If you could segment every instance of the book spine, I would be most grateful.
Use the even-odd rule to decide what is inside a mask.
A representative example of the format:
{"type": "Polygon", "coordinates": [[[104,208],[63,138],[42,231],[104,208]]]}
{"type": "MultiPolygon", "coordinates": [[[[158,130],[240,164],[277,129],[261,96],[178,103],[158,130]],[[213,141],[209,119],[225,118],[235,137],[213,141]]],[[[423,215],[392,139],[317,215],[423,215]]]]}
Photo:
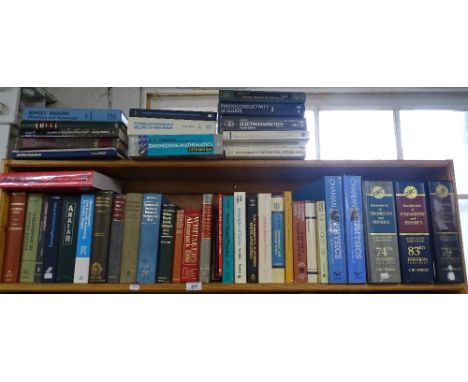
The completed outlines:
{"type": "Polygon", "coordinates": [[[112,221],[113,191],[98,191],[95,195],[95,207],[93,229],[92,247],[90,264],[89,283],[103,283],[107,281],[108,263],[111,223],[112,221]]]}
{"type": "Polygon", "coordinates": [[[118,125],[113,125],[109,126],[105,125],[101,125],[91,129],[90,127],[78,127],[72,126],[62,127],[59,129],[40,129],[25,127],[21,127],[19,133],[19,137],[24,138],[46,139],[56,138],[60,139],[67,138],[77,138],[81,139],[100,138],[122,138],[122,132],[118,125]]]}
{"type": "Polygon", "coordinates": [[[213,121],[217,121],[217,112],[190,111],[174,110],[155,110],[141,109],[131,108],[129,111],[129,117],[148,118],[156,118],[190,120],[213,121]]]}
{"type": "Polygon", "coordinates": [[[126,195],[125,214],[125,220],[123,232],[123,238],[121,264],[120,277],[120,282],[125,283],[132,284],[136,282],[138,256],[140,235],[141,218],[143,198],[143,194],[137,193],[129,193],[126,195]]]}
{"type": "Polygon", "coordinates": [[[220,102],[218,106],[218,111],[220,115],[247,116],[258,116],[281,117],[295,117],[304,118],[305,107],[304,104],[298,103],[285,104],[277,103],[258,103],[254,102],[240,103],[220,102]]]}
{"type": "Polygon", "coordinates": [[[256,196],[248,196],[246,199],[246,208],[247,220],[246,224],[247,234],[246,240],[247,254],[247,282],[252,283],[258,283],[258,205],[256,196]]]}
{"type": "Polygon", "coordinates": [[[77,243],[75,265],[74,276],[73,283],[88,283],[89,275],[90,261],[93,231],[93,227],[95,203],[95,194],[82,194],[81,197],[79,222],[77,243]]]}
{"type": "Polygon", "coordinates": [[[401,283],[400,265],[395,212],[393,186],[392,182],[380,181],[364,181],[362,185],[364,197],[365,216],[365,220],[367,235],[367,251],[368,281],[371,283],[401,283]]]}
{"type": "Polygon", "coordinates": [[[22,116],[22,121],[70,121],[83,122],[87,121],[92,122],[126,122],[126,118],[123,114],[121,110],[111,109],[87,109],[65,108],[60,108],[30,107],[24,109],[22,116]]]}
{"type": "Polygon", "coordinates": [[[125,157],[116,148],[105,148],[103,149],[80,149],[58,150],[38,150],[18,151],[16,150],[12,151],[12,155],[13,159],[83,159],[94,158],[117,159],[122,159],[125,157]]]}
{"type": "Polygon", "coordinates": [[[178,135],[212,135],[217,133],[217,121],[187,120],[158,118],[139,118],[131,117],[129,121],[128,132],[129,135],[178,135]]]}
{"type": "Polygon", "coordinates": [[[218,214],[218,198],[214,197],[213,209],[212,222],[212,230],[211,228],[212,235],[210,253],[210,281],[215,281],[213,282],[221,281],[221,277],[219,273],[219,267],[218,260],[219,262],[218,253],[218,219],[219,221],[218,214]]]}
{"type": "Polygon", "coordinates": [[[317,226],[316,203],[314,202],[306,201],[305,204],[306,233],[306,235],[307,266],[308,282],[311,283],[318,283],[318,278],[319,270],[318,266],[317,245],[317,226]]]}
{"type": "Polygon", "coordinates": [[[122,194],[116,194],[113,199],[112,216],[109,251],[108,258],[108,265],[107,282],[112,283],[120,283],[120,276],[122,252],[124,231],[125,213],[126,196],[122,194]]]}
{"type": "Polygon", "coordinates": [[[58,257],[60,234],[60,226],[63,202],[63,196],[59,195],[52,195],[50,198],[48,221],[46,236],[46,245],[44,253],[43,273],[40,280],[44,283],[54,283],[56,279],[56,274],[58,257]]]}
{"type": "Polygon", "coordinates": [[[158,263],[158,250],[160,230],[161,209],[162,201],[162,195],[148,193],[143,195],[143,202],[141,220],[139,248],[137,271],[137,283],[143,284],[154,283],[156,282],[158,263]]]}
{"type": "Polygon", "coordinates": [[[58,252],[56,276],[56,282],[64,282],[73,283],[75,267],[77,242],[81,200],[80,196],[64,196],[63,199],[61,219],[60,230],[60,238],[58,248],[58,252]]]}
{"type": "Polygon", "coordinates": [[[305,145],[309,139],[309,131],[223,131],[223,141],[224,145],[237,145],[257,143],[261,143],[284,146],[285,144],[292,145],[305,145]]]}
{"type": "Polygon", "coordinates": [[[271,243],[272,245],[271,199],[271,194],[265,193],[260,193],[258,196],[258,275],[259,283],[273,283],[272,267],[272,250],[271,243]]]}
{"type": "Polygon", "coordinates": [[[243,117],[235,116],[220,116],[219,121],[219,127],[220,131],[225,132],[272,132],[272,133],[285,131],[288,132],[297,130],[302,132],[307,131],[307,123],[305,118],[293,118],[271,117],[253,117],[247,116],[243,117]]]}
{"type": "Polygon", "coordinates": [[[5,188],[25,188],[29,189],[34,188],[60,187],[65,188],[69,187],[84,188],[92,187],[93,181],[93,171],[66,171],[64,172],[43,172],[7,173],[0,174],[0,187],[5,188]]]}
{"type": "Polygon", "coordinates": [[[162,207],[161,216],[161,227],[160,231],[159,254],[157,276],[157,282],[171,282],[172,278],[172,272],[174,248],[176,211],[176,207],[174,204],[164,203],[162,207]]]}
{"type": "Polygon", "coordinates": [[[39,283],[41,282],[43,269],[45,248],[47,244],[46,242],[46,238],[48,223],[48,214],[50,202],[50,196],[44,194],[43,199],[43,204],[41,214],[40,223],[40,227],[38,245],[38,249],[36,254],[34,282],[39,283]]]}
{"type": "Polygon", "coordinates": [[[222,279],[223,283],[234,283],[234,212],[234,199],[232,195],[224,195],[223,198],[223,266],[222,279]]]}
{"type": "Polygon", "coordinates": [[[200,246],[201,210],[191,210],[187,209],[185,213],[184,234],[183,253],[181,271],[181,282],[195,282],[199,281],[200,246]]]}
{"type": "Polygon", "coordinates": [[[200,257],[200,272],[199,276],[201,282],[210,282],[210,268],[212,237],[213,209],[213,194],[204,194],[203,197],[202,213],[201,224],[201,234],[200,257]]]}
{"type": "Polygon", "coordinates": [[[326,176],[324,179],[326,203],[327,233],[328,264],[329,272],[329,283],[336,284],[342,284],[347,282],[346,247],[345,235],[344,216],[343,190],[342,177],[336,176],[326,176]]]}
{"type": "Polygon", "coordinates": [[[326,217],[326,210],[324,201],[316,201],[317,221],[317,248],[318,256],[319,278],[319,283],[323,284],[327,284],[329,282],[328,275],[328,257],[327,240],[326,217]]]}
{"type": "Polygon", "coordinates": [[[181,272],[182,260],[184,245],[184,237],[185,215],[185,210],[181,209],[177,210],[176,217],[176,222],[174,244],[173,262],[172,271],[172,283],[181,283],[181,272]]]}
{"type": "Polygon", "coordinates": [[[217,231],[218,237],[218,247],[217,251],[218,257],[218,273],[220,281],[222,280],[223,272],[223,194],[219,192],[218,197],[218,223],[217,221],[218,227],[217,231]]]}
{"type": "Polygon", "coordinates": [[[246,196],[245,192],[234,192],[234,251],[235,255],[234,259],[235,279],[235,283],[246,283],[247,279],[246,274],[246,227],[246,196]]]}
{"type": "Polygon", "coordinates": [[[289,190],[283,193],[284,203],[284,212],[285,234],[285,283],[294,283],[294,273],[293,240],[293,224],[292,201],[292,194],[289,190]]]}
{"type": "Polygon", "coordinates": [[[244,158],[249,159],[256,159],[268,158],[275,159],[279,158],[284,159],[304,159],[306,155],[306,150],[302,147],[292,147],[282,148],[278,146],[274,147],[269,146],[269,147],[264,146],[260,147],[258,146],[228,146],[224,147],[224,153],[226,158],[236,158],[240,159],[244,158]]]}
{"type": "Polygon", "coordinates": [[[5,246],[3,260],[2,282],[6,283],[17,283],[19,278],[23,236],[25,219],[27,198],[26,193],[18,192],[11,193],[10,199],[6,231],[5,246]]]}
{"type": "Polygon", "coordinates": [[[273,196],[271,199],[271,208],[272,234],[271,238],[272,242],[272,282],[277,283],[285,283],[285,259],[284,226],[284,201],[283,196],[273,196]]]}
{"type": "Polygon", "coordinates": [[[122,151],[126,150],[126,148],[118,138],[75,138],[72,140],[60,138],[46,137],[48,138],[37,138],[33,139],[29,138],[18,138],[16,141],[16,150],[32,150],[55,149],[59,149],[102,148],[106,148],[113,147],[122,151]]]}
{"type": "Polygon", "coordinates": [[[278,92],[256,91],[232,90],[219,90],[219,102],[247,102],[280,103],[305,103],[306,97],[305,93],[299,92],[278,92]]]}
{"type": "Polygon", "coordinates": [[[294,246],[294,283],[308,283],[307,266],[306,230],[305,211],[305,201],[293,201],[293,224],[294,246]]]}
{"type": "Polygon", "coordinates": [[[461,237],[457,217],[457,213],[453,183],[450,181],[429,181],[428,186],[430,195],[429,199],[432,222],[432,227],[434,246],[434,250],[437,280],[443,283],[460,283],[465,281],[465,277],[462,258],[463,254],[461,248],[461,237]]]}
{"type": "Polygon", "coordinates": [[[365,248],[364,229],[363,216],[361,176],[343,176],[343,183],[344,212],[345,226],[347,275],[348,273],[348,282],[352,284],[362,284],[367,282],[365,255],[365,248]]]}
{"type": "Polygon", "coordinates": [[[35,264],[39,239],[40,222],[43,199],[43,194],[36,193],[32,193],[27,195],[27,204],[24,228],[21,262],[19,281],[23,283],[26,282],[34,282],[35,270],[35,264]]]}
{"type": "Polygon", "coordinates": [[[162,136],[152,135],[129,136],[129,148],[128,153],[129,157],[140,158],[168,157],[175,156],[203,156],[222,155],[222,135],[172,135],[162,136]]]}

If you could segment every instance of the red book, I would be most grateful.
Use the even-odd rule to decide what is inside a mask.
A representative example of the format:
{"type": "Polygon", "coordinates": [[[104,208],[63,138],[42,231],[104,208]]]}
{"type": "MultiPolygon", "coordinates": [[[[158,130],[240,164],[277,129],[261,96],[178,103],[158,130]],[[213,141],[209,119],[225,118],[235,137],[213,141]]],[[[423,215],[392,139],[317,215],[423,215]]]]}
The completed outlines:
{"type": "Polygon", "coordinates": [[[172,283],[181,283],[181,271],[184,237],[185,209],[178,209],[176,215],[176,225],[174,237],[174,249],[173,260],[172,283]]]}
{"type": "Polygon", "coordinates": [[[184,230],[184,235],[182,259],[181,272],[181,282],[195,282],[199,281],[200,246],[201,234],[200,235],[201,217],[201,210],[191,209],[185,209],[184,230]]]}
{"type": "Polygon", "coordinates": [[[10,197],[9,211],[8,215],[3,262],[2,281],[5,283],[17,283],[19,278],[19,273],[21,260],[23,236],[25,218],[26,204],[26,193],[20,192],[22,193],[12,193],[10,197]]]}
{"type": "Polygon", "coordinates": [[[293,248],[294,270],[294,283],[308,283],[307,262],[306,231],[305,208],[305,201],[293,201],[293,248]]]}
{"type": "Polygon", "coordinates": [[[0,188],[20,190],[41,189],[74,189],[93,190],[93,189],[113,191],[117,193],[121,193],[121,183],[105,175],[95,171],[56,171],[54,172],[22,172],[6,173],[0,174],[0,188]]]}
{"type": "Polygon", "coordinates": [[[223,213],[222,211],[223,199],[223,194],[219,193],[218,196],[218,231],[217,229],[218,237],[218,276],[220,280],[222,276],[223,260],[223,221],[222,217],[223,213]]]}

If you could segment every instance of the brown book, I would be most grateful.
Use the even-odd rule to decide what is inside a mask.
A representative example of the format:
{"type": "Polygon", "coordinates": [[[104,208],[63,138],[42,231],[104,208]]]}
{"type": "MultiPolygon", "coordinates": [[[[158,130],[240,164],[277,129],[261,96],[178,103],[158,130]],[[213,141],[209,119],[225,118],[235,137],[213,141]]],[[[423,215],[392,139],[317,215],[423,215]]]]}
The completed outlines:
{"type": "Polygon", "coordinates": [[[293,240],[294,278],[294,283],[308,283],[307,257],[306,236],[305,204],[305,201],[293,201],[293,240]]]}
{"type": "Polygon", "coordinates": [[[181,209],[177,211],[176,218],[176,222],[174,248],[173,260],[172,279],[173,283],[181,283],[181,274],[182,256],[183,250],[184,232],[185,210],[181,209]]]}
{"type": "Polygon", "coordinates": [[[27,195],[23,192],[13,192],[10,197],[9,211],[8,216],[6,232],[6,239],[3,262],[2,281],[5,283],[17,283],[19,278],[24,228],[27,195]]]}
{"type": "Polygon", "coordinates": [[[181,278],[181,282],[198,282],[199,280],[200,249],[201,235],[201,210],[193,209],[188,209],[185,211],[183,253],[182,255],[181,278]]]}

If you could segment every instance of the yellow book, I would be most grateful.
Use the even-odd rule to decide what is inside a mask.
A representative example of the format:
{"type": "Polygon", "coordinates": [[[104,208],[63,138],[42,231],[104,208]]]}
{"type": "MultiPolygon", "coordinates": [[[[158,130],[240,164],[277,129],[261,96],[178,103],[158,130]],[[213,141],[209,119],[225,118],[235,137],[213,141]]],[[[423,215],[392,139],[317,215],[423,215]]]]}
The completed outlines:
{"type": "Polygon", "coordinates": [[[294,274],[293,251],[293,227],[292,204],[292,194],[289,190],[284,193],[284,212],[285,234],[285,283],[294,283],[294,274]]]}

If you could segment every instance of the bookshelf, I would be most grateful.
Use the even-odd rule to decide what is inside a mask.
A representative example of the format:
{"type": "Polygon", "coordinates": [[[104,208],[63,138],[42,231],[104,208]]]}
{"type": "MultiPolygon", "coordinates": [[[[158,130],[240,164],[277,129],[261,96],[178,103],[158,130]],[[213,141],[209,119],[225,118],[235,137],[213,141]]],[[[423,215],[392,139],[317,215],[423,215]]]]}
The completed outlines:
{"type": "MultiPolygon", "coordinates": [[[[169,199],[184,208],[192,208],[201,207],[202,193],[232,193],[236,191],[251,193],[265,192],[276,193],[299,188],[324,175],[360,175],[365,179],[388,180],[451,180],[455,182],[453,162],[449,160],[435,161],[382,161],[311,161],[279,160],[175,160],[141,161],[124,160],[120,161],[29,161],[7,160],[2,162],[2,172],[31,171],[51,171],[92,169],[123,181],[123,192],[156,192],[166,194],[169,199]]],[[[428,285],[408,284],[368,285],[288,284],[241,284],[230,285],[218,283],[203,284],[201,292],[214,293],[269,293],[273,292],[298,293],[343,293],[396,292],[463,293],[468,290],[466,284],[432,284],[428,285]]],[[[139,293],[180,293],[186,291],[186,284],[162,284],[140,285],[114,284],[0,284],[0,292],[51,293],[122,293],[126,292],[139,293]]],[[[0,268],[2,264],[6,222],[8,213],[9,193],[0,189],[0,268]]]]}

